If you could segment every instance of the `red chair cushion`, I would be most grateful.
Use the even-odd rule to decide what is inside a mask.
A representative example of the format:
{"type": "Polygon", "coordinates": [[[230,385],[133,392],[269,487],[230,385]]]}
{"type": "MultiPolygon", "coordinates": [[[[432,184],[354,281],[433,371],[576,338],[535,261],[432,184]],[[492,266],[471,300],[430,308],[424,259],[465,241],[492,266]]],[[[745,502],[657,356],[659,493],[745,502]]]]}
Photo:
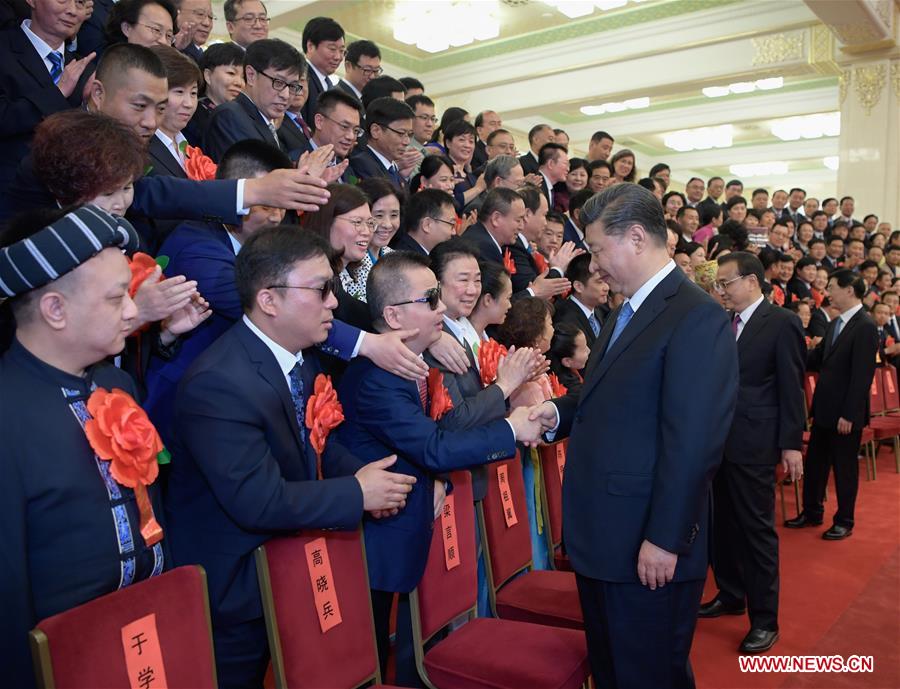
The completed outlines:
{"type": "Polygon", "coordinates": [[[497,615],[504,619],[578,629],[584,629],[584,624],[574,574],[569,572],[551,571],[532,571],[515,578],[504,586],[497,594],[496,599],[497,615]]]}
{"type": "Polygon", "coordinates": [[[871,442],[875,439],[873,427],[867,426],[863,428],[860,441],[861,444],[865,444],[871,442]]]}
{"type": "Polygon", "coordinates": [[[497,619],[477,618],[458,629],[427,652],[424,661],[429,679],[441,689],[578,689],[589,673],[584,633],[578,631],[497,619]]]}
{"type": "Polygon", "coordinates": [[[130,687],[122,643],[121,631],[123,626],[152,613],[156,614],[156,626],[167,680],[170,687],[214,688],[213,654],[205,601],[205,580],[200,567],[185,565],[40,621],[37,626],[48,638],[55,685],[59,689],[82,689],[86,687],[130,687]]]}
{"type": "Polygon", "coordinates": [[[570,572],[574,571],[569,558],[567,554],[558,551],[554,555],[554,568],[559,571],[570,572]]]}
{"type": "Polygon", "coordinates": [[[893,437],[900,434],[900,417],[872,417],[869,423],[869,427],[873,430],[875,439],[879,440],[893,437]]]}
{"type": "Polygon", "coordinates": [[[520,570],[531,564],[531,538],[521,460],[517,451],[516,457],[488,465],[488,484],[485,498],[482,503],[485,520],[485,528],[489,551],[492,583],[496,588],[520,570]],[[498,481],[498,467],[506,464],[509,489],[518,522],[509,528],[506,524],[503,504],[498,481]]]}

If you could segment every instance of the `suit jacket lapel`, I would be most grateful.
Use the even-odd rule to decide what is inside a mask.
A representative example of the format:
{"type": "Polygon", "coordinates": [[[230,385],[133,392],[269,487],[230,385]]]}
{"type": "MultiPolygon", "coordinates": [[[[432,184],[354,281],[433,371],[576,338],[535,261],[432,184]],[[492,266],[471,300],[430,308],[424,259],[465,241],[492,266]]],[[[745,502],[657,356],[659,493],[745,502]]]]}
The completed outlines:
{"type": "Polygon", "coordinates": [[[846,324],[838,335],[837,340],[832,343],[833,335],[833,331],[840,317],[833,320],[830,328],[826,335],[829,339],[826,343],[826,348],[823,354],[823,358],[829,357],[838,346],[849,339],[846,335],[853,330],[861,319],[861,315],[864,311],[864,308],[860,308],[846,324]]]}
{"type": "MultiPolygon", "coordinates": [[[[296,412],[285,377],[278,365],[274,356],[265,344],[248,328],[242,323],[238,331],[252,361],[257,364],[257,369],[260,376],[268,382],[280,399],[290,427],[298,446],[306,457],[306,448],[301,436],[296,416],[296,412]]],[[[304,380],[304,385],[308,384],[304,380]]]]}
{"type": "MultiPolygon", "coordinates": [[[[650,293],[609,350],[605,351],[615,328],[614,321],[610,320],[602,330],[592,349],[591,358],[597,357],[596,363],[586,376],[582,395],[583,399],[596,386],[615,361],[634,339],[644,331],[666,307],[667,300],[676,293],[686,278],[683,272],[675,268],[650,293]]],[[[621,311],[621,306],[615,313],[617,321],[621,311]]]]}
{"type": "MultiPolygon", "coordinates": [[[[22,29],[18,27],[14,34],[16,36],[15,43],[12,47],[20,55],[19,62],[26,71],[33,76],[38,83],[45,85],[52,82],[43,59],[37,52],[22,29]]],[[[62,53],[66,53],[65,48],[62,53]]]]}
{"type": "Polygon", "coordinates": [[[173,155],[155,134],[150,138],[149,153],[152,161],[167,172],[172,176],[184,179],[188,176],[175,159],[173,155]]]}
{"type": "Polygon", "coordinates": [[[764,298],[761,304],[759,305],[743,328],[737,342],[739,352],[743,352],[749,345],[749,341],[763,329],[765,320],[770,314],[773,308],[769,302],[764,298]]]}
{"type": "MultiPolygon", "coordinates": [[[[249,97],[242,93],[236,99],[254,124],[254,126],[267,143],[273,143],[273,138],[272,133],[256,105],[252,101],[249,97]]],[[[282,149],[281,139],[279,138],[276,144],[282,149]]]]}

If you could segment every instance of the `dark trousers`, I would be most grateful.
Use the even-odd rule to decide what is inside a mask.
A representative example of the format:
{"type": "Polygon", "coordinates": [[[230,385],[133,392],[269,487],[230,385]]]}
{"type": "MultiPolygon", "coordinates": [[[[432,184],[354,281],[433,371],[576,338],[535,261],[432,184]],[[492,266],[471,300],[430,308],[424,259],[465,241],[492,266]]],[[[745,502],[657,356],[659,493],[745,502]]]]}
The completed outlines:
{"type": "Polygon", "coordinates": [[[806,517],[813,520],[822,520],[824,511],[823,503],[829,472],[833,465],[837,498],[837,510],[834,516],[834,524],[852,528],[854,524],[854,513],[859,481],[859,449],[862,430],[855,428],[847,435],[840,435],[836,429],[813,425],[804,470],[803,503],[803,512],[806,517]]]}
{"type": "Polygon", "coordinates": [[[264,619],[260,618],[248,622],[224,624],[214,627],[213,634],[218,685],[219,689],[262,689],[269,661],[269,649],[264,619]]]}
{"type": "Polygon", "coordinates": [[[385,678],[390,647],[390,615],[395,596],[399,595],[397,611],[395,657],[396,672],[395,685],[403,687],[418,687],[422,686],[415,664],[409,598],[409,594],[371,590],[374,622],[379,661],[383,682],[385,678]]]}
{"type": "Polygon", "coordinates": [[[747,605],[751,628],[777,632],[779,581],[778,539],[775,529],[775,465],[736,464],[725,459],[719,469],[713,483],[714,516],[712,566],[719,592],[717,597],[727,606],[747,605]]]}
{"type": "Polygon", "coordinates": [[[612,583],[576,575],[585,626],[591,668],[597,686],[606,689],[694,689],[695,683],[689,660],[689,655],[704,583],[700,580],[668,584],[653,591],[640,584],[612,583]]]}

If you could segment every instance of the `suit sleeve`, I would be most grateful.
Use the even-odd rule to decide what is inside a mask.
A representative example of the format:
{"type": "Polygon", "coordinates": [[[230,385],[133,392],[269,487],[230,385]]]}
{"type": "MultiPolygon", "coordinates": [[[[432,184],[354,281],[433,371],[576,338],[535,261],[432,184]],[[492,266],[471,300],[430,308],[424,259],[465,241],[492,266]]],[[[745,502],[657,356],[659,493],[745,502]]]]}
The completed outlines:
{"type": "Polygon", "coordinates": [[[255,132],[246,130],[235,114],[228,110],[220,110],[213,113],[204,135],[203,144],[203,151],[216,162],[220,162],[224,154],[232,144],[245,139],[255,139],[259,137],[255,132]]]}
{"type": "MultiPolygon", "coordinates": [[[[307,528],[354,528],[363,515],[363,499],[361,487],[354,476],[316,481],[288,481],[283,477],[277,461],[270,452],[264,422],[258,409],[247,398],[229,372],[203,371],[180,386],[176,406],[176,431],[225,512],[244,530],[293,530],[307,528]]],[[[306,461],[298,455],[297,462],[306,461]]]]}
{"type": "Polygon", "coordinates": [[[143,177],[135,182],[132,210],[141,215],[156,219],[212,221],[235,225],[240,224],[241,220],[237,212],[237,180],[225,180],[195,181],[160,175],[143,177]]]}
{"type": "Polygon", "coordinates": [[[514,294],[523,293],[536,278],[537,276],[528,258],[527,252],[521,249],[517,245],[509,249],[515,264],[516,272],[511,278],[514,294]]]}
{"type": "Polygon", "coordinates": [[[685,554],[690,550],[702,512],[707,509],[710,484],[721,461],[725,442],[732,420],[736,403],[738,382],[738,364],[736,344],[725,312],[715,304],[704,303],[695,307],[681,320],[666,349],[660,404],[660,452],[656,464],[649,512],[644,534],[645,539],[669,552],[685,554]],[[684,404],[685,391],[693,391],[691,404],[684,404]],[[695,366],[698,361],[708,362],[705,366],[695,366]]]}
{"type": "Polygon", "coordinates": [[[878,347],[878,341],[877,328],[871,320],[866,318],[859,325],[854,333],[853,348],[850,358],[850,372],[849,381],[841,408],[841,417],[851,421],[858,427],[866,424],[866,413],[860,414],[860,410],[868,410],[868,397],[876,367],[875,357],[878,347]]]}
{"type": "MultiPolygon", "coordinates": [[[[0,139],[30,134],[45,117],[55,113],[77,107],[81,101],[81,92],[78,87],[83,87],[84,81],[80,80],[74,92],[72,101],[66,99],[56,85],[48,79],[45,84],[34,83],[27,91],[17,93],[8,87],[0,89],[0,139]]],[[[5,50],[6,54],[4,58],[14,62],[9,52],[5,50]]],[[[19,69],[19,65],[15,64],[13,69],[19,69]]]]}
{"type": "Polygon", "coordinates": [[[425,415],[412,385],[396,386],[397,378],[380,371],[363,380],[357,391],[357,407],[360,413],[359,421],[384,445],[394,449],[406,459],[427,471],[437,474],[476,466],[513,456],[516,450],[514,435],[508,423],[502,419],[462,431],[445,430],[425,415]]]}
{"type": "Polygon", "coordinates": [[[360,329],[339,320],[334,320],[326,341],[317,346],[322,352],[339,358],[345,361],[350,361],[353,357],[353,353],[362,331],[360,329]]]}
{"type": "Polygon", "coordinates": [[[803,384],[805,350],[805,339],[799,317],[793,316],[787,318],[777,337],[775,362],[779,402],[779,448],[797,450],[802,449],[802,435],[805,424],[805,406],[803,384]]]}
{"type": "MultiPolygon", "coordinates": [[[[463,392],[457,375],[438,366],[444,376],[444,383],[453,404],[453,408],[447,411],[438,421],[438,425],[441,429],[454,431],[465,430],[505,418],[506,414],[506,401],[499,386],[493,384],[480,390],[474,395],[466,396],[463,392]]],[[[429,365],[434,366],[434,362],[427,359],[429,365]]]]}

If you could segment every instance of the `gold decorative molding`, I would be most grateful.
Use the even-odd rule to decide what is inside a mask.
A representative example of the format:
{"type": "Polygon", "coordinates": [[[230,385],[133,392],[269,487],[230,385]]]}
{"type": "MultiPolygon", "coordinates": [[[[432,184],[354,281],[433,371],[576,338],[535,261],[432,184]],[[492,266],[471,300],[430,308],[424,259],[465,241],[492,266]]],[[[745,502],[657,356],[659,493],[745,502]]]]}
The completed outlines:
{"type": "Polygon", "coordinates": [[[841,71],[838,82],[839,88],[839,101],[841,105],[845,102],[849,85],[851,81],[851,71],[848,69],[841,71]]]}
{"type": "Polygon", "coordinates": [[[876,65],[857,66],[854,71],[854,81],[858,100],[867,115],[871,114],[872,109],[878,104],[885,84],[886,70],[883,64],[876,65]]]}
{"type": "Polygon", "coordinates": [[[809,29],[808,64],[819,74],[837,75],[841,73],[841,68],[834,60],[834,36],[827,26],[821,23],[813,25],[809,29]]]}
{"type": "Polygon", "coordinates": [[[891,63],[891,78],[896,98],[900,101],[900,62],[896,62],[896,61],[891,63]]]}
{"type": "Polygon", "coordinates": [[[753,38],[752,42],[756,52],[752,62],[753,66],[771,64],[804,58],[804,33],[798,32],[791,34],[776,34],[760,38],[753,38]]]}

